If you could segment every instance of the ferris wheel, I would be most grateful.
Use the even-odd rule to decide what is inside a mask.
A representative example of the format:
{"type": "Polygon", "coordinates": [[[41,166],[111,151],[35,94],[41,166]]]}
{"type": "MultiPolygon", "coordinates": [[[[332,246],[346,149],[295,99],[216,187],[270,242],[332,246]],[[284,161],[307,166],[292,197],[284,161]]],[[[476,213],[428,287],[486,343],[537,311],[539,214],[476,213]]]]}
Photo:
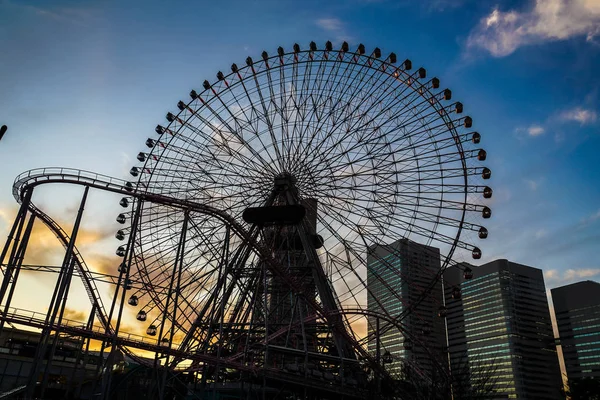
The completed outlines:
{"type": "MultiPolygon", "coordinates": [[[[128,292],[128,302],[149,334],[164,344],[182,351],[212,354],[219,359],[273,368],[292,368],[301,354],[326,354],[325,360],[368,358],[373,328],[372,310],[368,305],[374,280],[386,285],[386,295],[407,304],[402,315],[379,302],[377,313],[399,327],[420,300],[410,299],[399,288],[404,285],[415,287],[420,299],[426,298],[443,272],[457,258],[481,258],[481,250],[471,239],[485,239],[489,233],[480,223],[492,213],[481,201],[492,196],[492,190],[482,182],[491,177],[491,171],[481,164],[487,153],[479,147],[481,135],[472,129],[472,118],[463,114],[463,106],[423,68],[414,68],[410,60],[399,61],[394,53],[384,57],[378,48],[368,53],[363,45],[352,51],[346,42],[336,50],[329,41],[322,50],[313,43],[305,50],[296,44],[290,52],[280,48],[216,74],[216,81],[204,81],[201,89],[191,90],[190,99],[177,103],[178,111],[166,113],[167,123],[156,126],[156,135],[146,140],[147,150],[137,155],[140,164],[130,169],[136,180],[128,184],[131,191],[173,199],[177,207],[162,202],[140,201],[138,197],[124,198],[120,204],[127,208],[117,219],[123,226],[116,238],[130,242],[117,249],[133,289],[128,292]],[[440,267],[415,277],[379,258],[389,274],[368,274],[377,255],[369,249],[390,247],[403,240],[441,249],[440,267]],[[237,222],[235,226],[216,216],[196,210],[195,203],[210,206],[237,222]],[[393,273],[395,286],[386,283],[393,273]]],[[[328,368],[313,360],[326,375],[328,368]]]]}

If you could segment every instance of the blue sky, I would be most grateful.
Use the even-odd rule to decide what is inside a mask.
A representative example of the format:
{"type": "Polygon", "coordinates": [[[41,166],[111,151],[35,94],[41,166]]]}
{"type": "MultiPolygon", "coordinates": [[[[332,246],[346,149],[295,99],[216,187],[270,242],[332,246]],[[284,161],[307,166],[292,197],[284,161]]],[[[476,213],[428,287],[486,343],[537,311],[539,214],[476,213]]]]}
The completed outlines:
{"type": "MultiPolygon", "coordinates": [[[[216,72],[266,50],[272,54],[279,45],[289,50],[295,42],[306,48],[313,39],[321,48],[328,39],[338,46],[346,39],[352,48],[363,42],[368,50],[379,46],[384,53],[395,52],[399,59],[408,58],[441,80],[465,106],[482,138],[493,174],[493,217],[487,225],[491,237],[481,245],[485,262],[499,257],[544,269],[548,287],[584,279],[600,279],[600,174],[597,166],[600,155],[600,3],[596,0],[552,0],[502,1],[436,0],[416,5],[412,1],[360,0],[318,2],[278,1],[179,2],[137,1],[34,1],[0,0],[0,123],[10,127],[0,146],[0,228],[4,233],[15,203],[10,189],[15,175],[35,167],[60,166],[78,168],[124,178],[147,137],[152,137],[155,124],[163,122],[166,112],[176,110],[176,103],[205,80],[214,80],[216,72]]],[[[78,199],[67,190],[44,193],[44,199],[62,219],[71,214],[78,199]]],[[[116,201],[91,213],[99,227],[103,212],[119,213],[116,201]]]]}

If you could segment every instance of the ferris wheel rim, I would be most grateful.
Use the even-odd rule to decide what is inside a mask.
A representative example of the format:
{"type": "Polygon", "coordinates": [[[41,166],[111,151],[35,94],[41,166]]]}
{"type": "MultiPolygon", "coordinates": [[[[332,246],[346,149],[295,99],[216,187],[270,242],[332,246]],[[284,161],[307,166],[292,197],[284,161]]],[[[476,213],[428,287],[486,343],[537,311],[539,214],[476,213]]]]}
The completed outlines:
{"type": "MultiPolygon", "coordinates": [[[[438,236],[444,239],[443,243],[450,244],[450,250],[444,259],[444,263],[441,269],[435,275],[432,281],[437,281],[443,271],[452,261],[452,256],[457,248],[461,245],[465,249],[469,248],[467,243],[460,242],[460,237],[466,222],[466,216],[468,211],[477,211],[477,205],[470,205],[468,199],[469,195],[479,192],[483,187],[475,186],[477,187],[470,186],[468,182],[468,177],[477,173],[476,168],[468,172],[467,158],[475,156],[474,150],[467,154],[462,145],[467,135],[462,135],[458,133],[458,129],[456,123],[461,123],[470,117],[460,117],[454,120],[449,114],[448,107],[442,104],[441,94],[446,98],[446,90],[434,94],[427,84],[431,83],[435,78],[429,80],[425,83],[418,83],[418,79],[414,79],[416,75],[421,75],[421,68],[416,70],[411,75],[405,71],[398,72],[399,68],[388,62],[389,57],[383,61],[378,57],[367,56],[362,54],[338,50],[312,50],[288,52],[269,57],[263,55],[263,59],[254,62],[249,58],[250,60],[245,67],[238,68],[226,76],[221,73],[217,74],[218,80],[211,84],[205,80],[204,90],[199,93],[192,91],[191,95],[192,99],[186,103],[181,102],[178,104],[179,112],[175,114],[167,114],[169,123],[166,127],[158,126],[156,130],[159,135],[169,137],[168,141],[158,142],[160,141],[152,142],[152,149],[143,162],[142,170],[148,170],[147,175],[141,173],[137,183],[139,190],[151,190],[150,187],[151,180],[158,168],[160,160],[164,157],[168,160],[170,156],[167,152],[167,148],[174,142],[179,131],[183,129],[186,123],[194,117],[191,104],[200,101],[204,106],[211,102],[215,102],[219,96],[215,87],[217,88],[233,76],[240,76],[240,80],[229,85],[225,83],[228,90],[232,90],[237,86],[243,85],[245,81],[249,80],[256,76],[255,68],[261,64],[267,68],[258,72],[264,76],[270,74],[271,69],[268,64],[281,59],[281,66],[286,65],[282,62],[284,57],[290,57],[295,58],[308,55],[311,56],[310,60],[299,61],[295,59],[294,69],[298,65],[314,63],[318,61],[322,63],[337,63],[334,65],[357,65],[356,60],[365,60],[368,64],[367,70],[375,71],[378,73],[386,73],[388,78],[393,76],[395,70],[400,76],[400,73],[405,74],[410,83],[406,84],[406,80],[401,82],[406,85],[406,90],[411,90],[425,102],[429,103],[428,110],[431,109],[433,113],[438,113],[440,121],[447,126],[450,135],[452,140],[444,146],[450,147],[455,145],[458,151],[461,168],[456,167],[456,176],[451,177],[461,176],[460,171],[462,167],[462,173],[463,185],[456,184],[457,191],[452,191],[453,194],[461,194],[463,207],[459,210],[458,206],[461,202],[451,197],[444,198],[445,192],[441,191],[439,199],[422,197],[427,202],[431,202],[428,206],[433,208],[433,204],[437,201],[440,205],[438,215],[431,214],[432,222],[436,230],[440,224],[444,225],[444,220],[440,218],[442,211],[442,204],[452,205],[452,210],[456,210],[460,211],[460,216],[455,225],[448,225],[456,228],[456,234],[452,236],[438,236]],[[338,57],[333,57],[333,60],[314,59],[314,54],[319,54],[324,55],[329,53],[334,54],[338,54],[338,57]],[[252,75],[247,75],[241,78],[241,72],[252,70],[252,75]],[[354,63],[345,59],[346,55],[352,56],[356,59],[354,63]],[[210,92],[216,96],[209,99],[203,99],[203,97],[210,96],[210,92]],[[186,110],[192,112],[186,118],[186,110]],[[154,157],[156,163],[152,163],[150,157],[154,157]],[[142,180],[146,176],[151,177],[146,181],[142,180]],[[377,64],[377,68],[373,66],[377,64]],[[389,68],[389,72],[385,70],[389,68]],[[462,188],[462,192],[458,189],[462,188]]],[[[443,165],[439,154],[445,147],[438,148],[436,141],[431,157],[437,156],[440,160],[439,165],[443,165]]],[[[414,195],[418,203],[421,199],[422,191],[418,190],[414,195]]],[[[417,227],[422,231],[414,235],[421,234],[426,238],[427,234],[422,227],[417,227]]],[[[329,227],[332,237],[336,236],[334,227],[329,227]]],[[[416,172],[420,178],[420,168],[417,162],[416,172]]],[[[436,138],[428,131],[428,138],[432,140],[436,138]]],[[[483,228],[470,223],[471,231],[474,228],[483,228]]],[[[410,230],[409,233],[412,234],[412,229],[416,227],[409,223],[410,230]]],[[[434,240],[433,235],[429,237],[428,245],[434,240]]],[[[416,208],[413,215],[413,222],[416,217],[417,213],[416,208]]],[[[323,225],[322,215],[318,215],[319,220],[323,225]]],[[[427,213],[419,210],[419,214],[426,215],[427,213]]],[[[252,148],[252,145],[244,142],[247,147],[252,148]]],[[[416,158],[417,154],[415,148],[412,148],[416,158]]],[[[222,212],[229,212],[226,207],[222,212]]],[[[367,64],[361,64],[362,69],[367,64]]],[[[419,112],[413,110],[416,115],[419,112]]],[[[272,147],[276,148],[274,142],[272,147]]],[[[140,230],[140,241],[142,238],[140,230]]],[[[146,278],[150,279],[148,273],[146,278]]],[[[159,300],[154,302],[160,304],[159,300]]],[[[403,196],[410,196],[404,193],[403,196]]],[[[223,107],[227,107],[223,102],[223,107]]],[[[271,171],[274,175],[276,171],[271,171]]],[[[433,167],[437,166],[434,162],[433,167]]],[[[366,263],[365,259],[362,264],[366,263]]],[[[450,105],[460,104],[454,103],[450,105]]],[[[211,110],[215,116],[215,112],[211,110]]],[[[443,242],[439,238],[437,240],[443,242]]],[[[157,296],[156,299],[161,300],[157,296]]]]}

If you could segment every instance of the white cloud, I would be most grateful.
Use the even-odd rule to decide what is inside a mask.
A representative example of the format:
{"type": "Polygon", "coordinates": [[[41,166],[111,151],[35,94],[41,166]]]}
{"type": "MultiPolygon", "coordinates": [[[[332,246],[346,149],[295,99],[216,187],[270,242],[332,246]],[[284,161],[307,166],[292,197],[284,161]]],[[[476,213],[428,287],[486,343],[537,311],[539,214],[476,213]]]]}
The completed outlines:
{"type": "Polygon", "coordinates": [[[538,124],[533,124],[528,127],[523,127],[523,126],[515,128],[515,132],[520,139],[521,139],[527,136],[534,137],[540,136],[546,132],[546,130],[542,125],[538,124]]]}
{"type": "Polygon", "coordinates": [[[528,134],[531,136],[538,136],[544,133],[545,131],[545,130],[542,126],[536,125],[531,125],[527,130],[528,134]]]}
{"type": "Polygon", "coordinates": [[[558,275],[558,271],[555,269],[550,269],[552,270],[548,270],[544,271],[544,275],[545,279],[555,279],[558,275]]]}
{"type": "Polygon", "coordinates": [[[317,19],[316,24],[321,28],[328,31],[338,31],[342,30],[343,26],[342,22],[339,19],[335,18],[325,18],[321,19],[317,19]]]}
{"type": "Polygon", "coordinates": [[[543,229],[539,229],[535,234],[536,239],[539,239],[545,237],[547,235],[547,231],[543,229]]]}
{"type": "Polygon", "coordinates": [[[589,268],[587,269],[570,269],[566,270],[564,274],[564,278],[568,280],[577,279],[581,279],[594,277],[600,274],[600,268],[589,268]]]}
{"type": "Polygon", "coordinates": [[[347,34],[344,24],[340,19],[336,18],[323,18],[315,20],[315,23],[318,27],[328,32],[333,35],[332,41],[339,42],[351,42],[352,40],[351,36],[347,34]]]}
{"type": "Polygon", "coordinates": [[[582,125],[590,124],[596,122],[597,118],[597,114],[594,110],[586,109],[579,107],[574,108],[566,111],[560,114],[560,119],[564,121],[573,121],[578,122],[582,125]]]}
{"type": "Polygon", "coordinates": [[[576,269],[573,268],[560,271],[556,269],[552,269],[544,271],[544,276],[546,283],[549,287],[557,287],[584,280],[598,280],[600,277],[600,268],[578,268],[576,269]]]}
{"type": "Polygon", "coordinates": [[[596,36],[600,35],[600,2],[596,0],[536,0],[532,10],[522,12],[511,10],[505,12],[496,8],[488,15],[480,20],[479,24],[471,31],[467,40],[467,47],[482,49],[497,57],[507,56],[520,47],[550,41],[565,40],[574,37],[585,36],[587,41],[593,42],[596,36]]]}

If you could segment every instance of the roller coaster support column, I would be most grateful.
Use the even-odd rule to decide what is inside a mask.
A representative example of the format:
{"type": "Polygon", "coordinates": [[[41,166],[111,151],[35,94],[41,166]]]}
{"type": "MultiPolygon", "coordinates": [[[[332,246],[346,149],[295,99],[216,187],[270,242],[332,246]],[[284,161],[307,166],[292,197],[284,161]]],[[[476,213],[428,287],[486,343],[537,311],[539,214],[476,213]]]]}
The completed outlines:
{"type": "MultiPolygon", "coordinates": [[[[90,338],[83,338],[81,342],[82,349],[79,349],[75,362],[76,368],[73,368],[70,378],[68,382],[67,391],[64,398],[70,398],[71,391],[75,390],[74,398],[80,398],[80,395],[82,384],[86,377],[86,368],[90,343],[92,339],[90,338]],[[77,373],[81,374],[80,378],[76,379],[77,373]],[[83,349],[84,343],[85,345],[85,349],[83,349]],[[81,362],[81,368],[79,366],[81,362]]],[[[92,330],[97,306],[93,305],[85,328],[89,331],[92,330]]]]}
{"type": "Polygon", "coordinates": [[[11,280],[12,271],[10,271],[16,257],[17,248],[19,247],[19,244],[23,227],[32,195],[32,188],[26,192],[24,197],[6,242],[1,254],[0,255],[0,264],[4,264],[4,260],[10,248],[11,252],[7,264],[7,269],[4,273],[2,285],[0,288],[0,303],[2,303],[11,280]]]}
{"type": "Polygon", "coordinates": [[[3,283],[8,282],[9,288],[8,294],[4,303],[4,308],[2,312],[2,316],[0,318],[0,331],[1,333],[4,327],[4,322],[7,315],[17,283],[18,278],[25,253],[32,229],[35,219],[35,215],[31,214],[20,244],[15,256],[14,260],[10,260],[7,266],[3,283]]]}
{"type": "Polygon", "coordinates": [[[53,357],[58,341],[60,326],[64,313],[75,262],[73,253],[89,189],[86,185],[82,198],[71,236],[66,250],[61,269],[49,307],[41,337],[37,349],[32,369],[30,374],[26,397],[30,398],[34,397],[37,381],[37,377],[46,354],[47,347],[50,341],[52,330],[55,330],[51,351],[48,357],[45,368],[40,389],[40,397],[43,398],[53,357]]]}

